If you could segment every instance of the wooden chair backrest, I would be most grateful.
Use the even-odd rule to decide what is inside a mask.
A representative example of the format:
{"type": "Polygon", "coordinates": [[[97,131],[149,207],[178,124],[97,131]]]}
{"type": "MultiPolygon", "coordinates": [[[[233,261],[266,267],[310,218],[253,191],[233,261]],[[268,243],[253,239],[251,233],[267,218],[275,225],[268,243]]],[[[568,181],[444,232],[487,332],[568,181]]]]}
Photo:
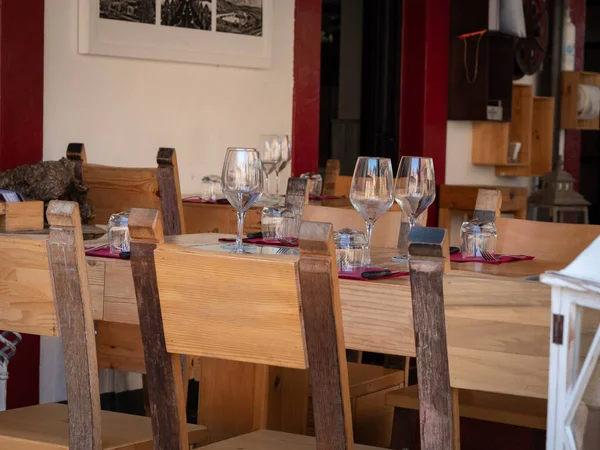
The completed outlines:
{"type": "Polygon", "coordinates": [[[47,218],[50,225],[50,231],[47,237],[32,236],[24,237],[0,235],[0,250],[3,256],[0,262],[0,329],[49,336],[61,335],[67,385],[70,448],[98,450],[102,449],[100,429],[100,397],[91,296],[86,265],[82,230],[78,203],[52,200],[47,209],[47,218]]]}
{"type": "Polygon", "coordinates": [[[79,143],[70,143],[67,150],[67,158],[76,162],[76,176],[90,188],[87,195],[88,203],[93,207],[95,216],[91,224],[107,224],[112,214],[135,208],[160,209],[163,215],[165,235],[185,234],[183,214],[183,209],[175,148],[160,148],[157,155],[157,168],[128,168],[88,164],[84,145],[79,143]]]}
{"type": "Polygon", "coordinates": [[[326,162],[326,169],[322,195],[327,196],[342,196],[349,197],[350,189],[353,176],[340,176],[340,160],[331,159],[326,162]]]}
{"type": "Polygon", "coordinates": [[[443,276],[445,262],[443,244],[445,237],[445,229],[416,227],[410,231],[409,264],[418,379],[421,448],[426,449],[454,449],[453,408],[453,401],[450,383],[443,289],[443,276]]]}
{"type": "MultiPolygon", "coordinates": [[[[407,243],[408,223],[408,217],[401,211],[389,211],[378,219],[373,230],[372,245],[376,247],[396,249],[403,240],[407,243]]],[[[303,220],[317,222],[324,222],[331,223],[335,232],[347,227],[361,231],[366,231],[366,226],[364,220],[354,208],[341,208],[312,205],[305,205],[304,211],[303,220]]],[[[419,219],[418,224],[425,224],[427,219],[427,213],[424,213],[419,219]]]]}
{"type": "Polygon", "coordinates": [[[600,234],[600,225],[569,224],[532,221],[500,217],[496,220],[497,234],[497,252],[505,254],[521,254],[530,255],[542,260],[549,260],[562,261],[569,263],[594,241],[600,234]]]}
{"type": "Polygon", "coordinates": [[[181,369],[179,357],[181,353],[296,368],[311,367],[318,447],[332,449],[352,448],[353,442],[349,391],[341,317],[341,311],[331,224],[303,222],[300,234],[301,256],[277,256],[237,255],[163,244],[160,215],[158,211],[134,209],[130,216],[131,260],[146,362],[155,447],[166,450],[187,448],[181,369]]]}

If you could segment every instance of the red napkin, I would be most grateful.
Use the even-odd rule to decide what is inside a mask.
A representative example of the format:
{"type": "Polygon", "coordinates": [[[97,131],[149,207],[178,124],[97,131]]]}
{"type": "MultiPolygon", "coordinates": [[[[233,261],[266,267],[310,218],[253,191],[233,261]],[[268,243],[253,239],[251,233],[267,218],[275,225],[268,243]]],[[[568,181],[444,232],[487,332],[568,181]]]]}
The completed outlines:
{"type": "Polygon", "coordinates": [[[181,201],[189,203],[211,204],[229,204],[228,200],[226,199],[212,200],[206,200],[199,198],[185,198],[181,201]]]}
{"type": "Polygon", "coordinates": [[[111,254],[109,245],[106,245],[106,246],[99,248],[87,250],[85,252],[86,256],[88,256],[110,258],[120,259],[120,255],[112,253],[111,254]]]}
{"type": "Polygon", "coordinates": [[[450,255],[451,262],[460,262],[458,263],[474,262],[488,264],[492,264],[496,265],[516,261],[530,260],[534,259],[534,256],[518,255],[495,255],[500,259],[497,261],[492,261],[486,260],[482,257],[471,257],[465,256],[464,258],[462,254],[463,253],[460,252],[450,255]]]}
{"type": "Polygon", "coordinates": [[[394,272],[390,275],[374,279],[363,278],[362,275],[363,272],[375,271],[384,270],[384,268],[374,267],[370,267],[368,268],[358,268],[350,272],[338,272],[338,278],[365,281],[370,281],[401,277],[402,276],[407,276],[410,272],[394,272]]]}
{"type": "MultiPolygon", "coordinates": [[[[276,239],[251,238],[244,238],[243,241],[245,243],[263,245],[269,246],[286,247],[298,247],[298,243],[290,244],[284,243],[276,239]]],[[[220,238],[218,242],[229,243],[235,243],[237,239],[227,238],[220,238]]]]}

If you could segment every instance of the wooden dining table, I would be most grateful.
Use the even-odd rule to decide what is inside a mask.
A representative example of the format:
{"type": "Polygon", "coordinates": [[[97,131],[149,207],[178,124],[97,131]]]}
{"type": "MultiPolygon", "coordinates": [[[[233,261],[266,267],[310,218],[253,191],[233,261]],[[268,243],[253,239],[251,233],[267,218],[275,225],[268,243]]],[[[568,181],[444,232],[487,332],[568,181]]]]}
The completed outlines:
{"type": "MultiPolygon", "coordinates": [[[[496,265],[481,263],[452,263],[450,271],[444,275],[444,294],[451,387],[543,399],[547,398],[551,328],[550,287],[532,278],[547,271],[559,270],[566,266],[565,262],[534,259],[496,265]]],[[[252,364],[195,357],[192,374],[200,383],[200,395],[206,408],[199,410],[199,423],[212,427],[211,436],[224,438],[262,428],[305,434],[308,404],[309,382],[307,371],[260,366],[252,364]]],[[[369,281],[339,279],[346,349],[415,357],[415,347],[409,276],[369,281]]],[[[131,269],[129,260],[87,256],[88,274],[91,286],[94,316],[102,343],[98,350],[99,366],[132,371],[144,366],[138,323],[138,313],[131,269]],[[103,364],[103,350],[108,350],[103,364]]],[[[206,233],[165,237],[165,243],[181,245],[196,249],[217,245],[219,238],[234,236],[221,234],[206,233]]],[[[374,264],[396,270],[408,270],[407,264],[391,262],[396,250],[373,248],[372,253],[374,264]]],[[[583,323],[582,359],[586,354],[593,335],[596,317],[586,316],[583,323]]],[[[586,398],[588,404],[600,406],[600,392],[592,392],[594,398],[586,398]]]]}
{"type": "MultiPolygon", "coordinates": [[[[452,270],[444,276],[444,288],[451,381],[453,387],[541,398],[547,397],[548,360],[550,329],[550,288],[537,281],[528,281],[523,278],[564,267],[564,263],[534,259],[497,265],[477,263],[452,263],[452,270]]],[[[339,280],[343,315],[346,348],[414,357],[415,349],[409,277],[369,281],[339,280]]],[[[126,260],[87,256],[88,274],[92,288],[94,318],[99,321],[127,324],[138,324],[138,314],[130,263],[126,260]]],[[[221,235],[208,233],[166,237],[166,242],[197,248],[217,243],[221,235]]],[[[373,257],[375,264],[398,270],[407,270],[406,263],[392,263],[393,250],[373,249],[373,257]]]]}

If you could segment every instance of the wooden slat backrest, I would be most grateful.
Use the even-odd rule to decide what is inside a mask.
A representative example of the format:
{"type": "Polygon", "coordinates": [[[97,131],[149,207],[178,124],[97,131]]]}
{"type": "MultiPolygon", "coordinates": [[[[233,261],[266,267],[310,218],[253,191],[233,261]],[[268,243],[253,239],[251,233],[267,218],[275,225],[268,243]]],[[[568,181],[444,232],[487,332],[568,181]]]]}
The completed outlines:
{"type": "Polygon", "coordinates": [[[87,195],[87,201],[93,207],[95,216],[91,223],[96,224],[107,224],[111,214],[134,208],[158,209],[162,211],[165,222],[164,231],[166,235],[184,234],[183,207],[181,197],[178,170],[175,150],[171,148],[160,148],[157,157],[158,168],[132,168],[105,166],[87,163],[86,152],[83,144],[71,143],[67,148],[67,158],[77,162],[76,175],[90,188],[87,195]]]}
{"type": "Polygon", "coordinates": [[[497,252],[504,254],[522,254],[534,256],[539,259],[545,260],[564,261],[565,265],[570,262],[592,243],[594,239],[600,235],[600,225],[570,224],[542,222],[505,218],[498,218],[496,222],[497,232],[497,252]]]}
{"type": "Polygon", "coordinates": [[[47,210],[47,217],[51,228],[48,239],[48,249],[56,311],[62,342],[66,378],[69,415],[69,448],[76,450],[102,450],[101,438],[100,397],[94,326],[91,296],[86,264],[81,223],[78,204],[73,202],[51,201],[47,210]]]}
{"type": "Polygon", "coordinates": [[[487,221],[494,222],[500,215],[502,200],[502,191],[490,189],[479,189],[475,207],[473,213],[473,217],[482,221],[487,221]]]}
{"type": "Polygon", "coordinates": [[[155,260],[163,322],[167,348],[170,352],[297,368],[307,368],[300,310],[300,305],[297,281],[297,257],[280,257],[253,255],[241,256],[164,245],[155,250],[155,260]]]}
{"type": "Polygon", "coordinates": [[[34,236],[22,237],[7,235],[0,235],[0,302],[0,329],[45,336],[58,336],[58,328],[52,289],[52,285],[46,237],[38,239],[34,236]]]}
{"type": "Polygon", "coordinates": [[[182,428],[185,418],[178,353],[182,353],[297,368],[311,367],[318,448],[334,450],[353,449],[350,402],[337,277],[331,224],[303,222],[300,233],[301,256],[275,256],[237,255],[164,244],[159,211],[133,209],[130,218],[130,231],[132,238],[132,266],[147,369],[155,449],[167,450],[187,448],[187,438],[182,428]]]}
{"type": "Polygon", "coordinates": [[[442,246],[445,236],[445,229],[415,227],[410,232],[409,259],[411,291],[419,386],[419,404],[421,447],[425,450],[447,450],[453,448],[454,441],[452,397],[450,383],[443,290],[444,254],[442,246]]]}
{"type": "Polygon", "coordinates": [[[327,196],[332,196],[334,195],[338,177],[340,176],[340,161],[335,159],[328,159],[326,165],[325,177],[324,179],[322,195],[327,196]]]}

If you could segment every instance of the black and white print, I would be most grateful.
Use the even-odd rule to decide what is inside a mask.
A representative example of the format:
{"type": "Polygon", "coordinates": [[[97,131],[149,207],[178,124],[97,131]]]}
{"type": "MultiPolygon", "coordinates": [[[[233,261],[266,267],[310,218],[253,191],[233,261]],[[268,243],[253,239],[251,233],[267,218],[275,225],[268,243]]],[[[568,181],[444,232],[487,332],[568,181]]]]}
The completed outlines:
{"type": "Polygon", "coordinates": [[[212,26],[212,0],[162,0],[161,7],[161,25],[201,30],[211,30],[212,26]]]}
{"type": "Polygon", "coordinates": [[[109,19],[130,22],[134,22],[148,24],[156,24],[156,0],[100,0],[99,16],[103,19],[109,19]]]}
{"type": "Polygon", "coordinates": [[[216,19],[217,25],[217,31],[221,32],[239,34],[250,36],[262,36],[263,30],[263,0],[216,0],[217,4],[217,15],[216,19]]]}

